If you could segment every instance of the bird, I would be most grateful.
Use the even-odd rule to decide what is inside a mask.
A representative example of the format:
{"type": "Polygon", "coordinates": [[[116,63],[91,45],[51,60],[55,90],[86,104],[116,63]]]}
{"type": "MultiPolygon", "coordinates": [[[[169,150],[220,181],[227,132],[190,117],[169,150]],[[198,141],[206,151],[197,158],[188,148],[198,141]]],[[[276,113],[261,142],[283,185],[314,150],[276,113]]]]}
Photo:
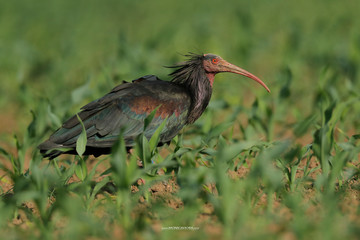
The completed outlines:
{"type": "Polygon", "coordinates": [[[159,146],[170,142],[180,131],[185,126],[193,123],[202,115],[209,103],[211,97],[215,75],[224,72],[228,72],[242,75],[254,80],[261,85],[269,92],[271,91],[262,80],[245,70],[228,62],[216,54],[200,54],[190,53],[185,55],[186,61],[170,66],[174,70],[170,75],[170,81],[160,80],[156,75],[147,75],[129,82],[125,82],[115,87],[108,93],[102,97],[89,103],[81,108],[80,112],[70,118],[45,141],[37,147],[44,158],[52,159],[62,154],[76,154],[76,142],[83,129],[78,117],[81,119],[86,130],[87,141],[84,155],[93,155],[97,157],[104,154],[110,154],[112,147],[118,139],[121,132],[127,149],[134,147],[136,137],[142,133],[149,140],[161,123],[166,121],[159,138],[159,146]],[[156,109],[155,115],[145,130],[144,128],[144,120],[156,109]]]}

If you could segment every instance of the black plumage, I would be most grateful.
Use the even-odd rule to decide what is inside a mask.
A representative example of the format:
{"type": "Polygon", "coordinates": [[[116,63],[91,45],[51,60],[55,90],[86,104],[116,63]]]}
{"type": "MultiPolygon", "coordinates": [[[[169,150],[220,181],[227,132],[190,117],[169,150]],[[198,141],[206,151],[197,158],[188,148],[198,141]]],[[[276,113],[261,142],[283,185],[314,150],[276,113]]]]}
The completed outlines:
{"type": "MultiPolygon", "coordinates": [[[[111,149],[122,129],[126,147],[131,148],[134,144],[135,138],[144,131],[145,137],[150,138],[165,119],[166,123],[160,135],[160,144],[169,142],[185,125],[195,122],[205,110],[210,100],[212,92],[212,86],[215,74],[221,72],[231,72],[244,75],[253,79],[261,84],[269,91],[265,84],[258,78],[244,70],[227,62],[220,57],[212,54],[197,55],[192,53],[187,61],[173,66],[176,70],[169,75],[173,77],[170,82],[161,80],[153,75],[148,75],[113,88],[111,92],[100,98],[84,106],[78,114],[84,124],[87,135],[86,155],[92,154],[96,156],[110,153],[111,149]],[[144,119],[158,106],[156,114],[148,127],[144,130],[144,119]]],[[[76,115],[68,120],[44,142],[37,147],[43,155],[51,159],[63,153],[75,154],[76,141],[83,129],[76,115]]]]}

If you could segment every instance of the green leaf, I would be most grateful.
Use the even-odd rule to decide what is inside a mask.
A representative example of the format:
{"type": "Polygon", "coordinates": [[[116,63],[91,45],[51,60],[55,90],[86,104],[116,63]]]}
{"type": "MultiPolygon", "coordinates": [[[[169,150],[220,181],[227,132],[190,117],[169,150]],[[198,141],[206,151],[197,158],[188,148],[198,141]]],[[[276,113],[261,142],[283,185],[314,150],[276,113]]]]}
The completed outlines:
{"type": "Polygon", "coordinates": [[[304,119],[304,120],[297,122],[294,128],[294,134],[298,137],[300,137],[304,135],[312,124],[314,124],[314,123],[317,118],[317,116],[312,114],[311,115],[304,119]]]}
{"type": "Polygon", "coordinates": [[[258,143],[255,141],[242,141],[244,142],[235,143],[228,146],[227,145],[225,141],[225,145],[226,144],[221,150],[223,151],[221,155],[222,161],[228,162],[235,158],[236,157],[242,152],[245,150],[249,149],[258,143]]]}
{"type": "Polygon", "coordinates": [[[145,118],[144,123],[144,131],[145,131],[152,121],[155,115],[157,110],[162,106],[160,105],[157,107],[145,118]]]}
{"type": "Polygon", "coordinates": [[[76,151],[80,157],[81,156],[85,153],[87,141],[87,136],[85,127],[81,119],[77,113],[76,115],[82,127],[82,131],[78,138],[76,142],[76,151]]]}
{"type": "Polygon", "coordinates": [[[87,174],[89,178],[90,179],[91,179],[95,176],[97,168],[105,159],[102,159],[98,161],[97,162],[93,168],[92,166],[92,168],[88,174],[87,174]]]}
{"type": "Polygon", "coordinates": [[[142,135],[141,142],[141,158],[143,162],[145,168],[145,164],[147,163],[151,163],[151,154],[149,146],[149,143],[147,139],[144,135],[142,135]]]}
{"type": "Polygon", "coordinates": [[[84,181],[87,175],[87,169],[85,161],[84,162],[83,158],[80,158],[79,162],[78,163],[75,168],[75,173],[78,178],[82,181],[84,181]]]}
{"type": "Polygon", "coordinates": [[[149,143],[150,151],[154,151],[154,150],[157,146],[159,142],[160,136],[161,133],[167,122],[167,119],[169,118],[166,117],[159,127],[156,130],[149,141],[149,143]]]}
{"type": "Polygon", "coordinates": [[[282,99],[289,98],[291,93],[290,88],[292,80],[292,72],[290,68],[289,67],[285,67],[282,71],[282,75],[281,78],[284,83],[280,90],[279,95],[279,99],[282,99]]]}
{"type": "Polygon", "coordinates": [[[47,108],[47,113],[50,119],[51,123],[53,123],[53,125],[57,126],[61,126],[62,124],[62,123],[58,116],[53,113],[51,109],[51,108],[50,104],[47,108]]]}
{"type": "Polygon", "coordinates": [[[0,154],[1,154],[7,158],[8,159],[12,158],[11,157],[10,153],[9,153],[4,149],[1,147],[0,148],[0,154]]]}
{"type": "Polygon", "coordinates": [[[233,125],[233,122],[224,122],[226,123],[222,123],[216,126],[212,129],[211,130],[207,136],[206,138],[206,142],[209,142],[212,138],[217,137],[223,132],[229,128],[229,127],[233,125]]]}
{"type": "Polygon", "coordinates": [[[94,187],[92,192],[91,195],[91,200],[94,200],[96,195],[101,189],[102,188],[110,181],[110,178],[109,177],[105,177],[105,178],[100,181],[101,182],[96,183],[95,187],[94,187]]]}
{"type": "Polygon", "coordinates": [[[30,111],[32,116],[32,121],[29,125],[27,129],[28,135],[30,138],[34,138],[36,136],[36,132],[37,118],[33,110],[30,111]]]}
{"type": "Polygon", "coordinates": [[[90,77],[85,84],[77,88],[71,92],[71,98],[73,103],[78,103],[84,99],[89,96],[91,96],[93,90],[92,90],[90,86],[91,82],[91,81],[90,77]]]}

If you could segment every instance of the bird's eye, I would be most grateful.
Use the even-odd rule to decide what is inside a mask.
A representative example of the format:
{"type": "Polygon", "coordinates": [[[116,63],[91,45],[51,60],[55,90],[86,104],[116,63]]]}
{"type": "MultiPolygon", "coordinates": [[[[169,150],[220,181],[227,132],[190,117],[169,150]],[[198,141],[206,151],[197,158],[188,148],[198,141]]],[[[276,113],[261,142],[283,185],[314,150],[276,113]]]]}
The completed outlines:
{"type": "Polygon", "coordinates": [[[217,64],[218,64],[219,60],[217,58],[213,58],[212,61],[212,63],[217,64]]]}

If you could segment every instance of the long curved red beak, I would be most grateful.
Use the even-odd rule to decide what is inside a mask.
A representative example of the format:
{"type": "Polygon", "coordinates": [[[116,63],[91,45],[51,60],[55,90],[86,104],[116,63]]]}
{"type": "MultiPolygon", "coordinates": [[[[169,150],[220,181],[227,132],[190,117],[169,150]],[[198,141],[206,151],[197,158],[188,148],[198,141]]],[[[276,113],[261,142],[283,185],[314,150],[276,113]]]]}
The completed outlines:
{"type": "Polygon", "coordinates": [[[254,75],[247,71],[239,67],[228,62],[224,60],[222,60],[221,63],[221,71],[224,72],[230,72],[242,75],[252,79],[257,82],[261,85],[269,92],[270,92],[270,89],[268,88],[264,82],[254,75]]]}

